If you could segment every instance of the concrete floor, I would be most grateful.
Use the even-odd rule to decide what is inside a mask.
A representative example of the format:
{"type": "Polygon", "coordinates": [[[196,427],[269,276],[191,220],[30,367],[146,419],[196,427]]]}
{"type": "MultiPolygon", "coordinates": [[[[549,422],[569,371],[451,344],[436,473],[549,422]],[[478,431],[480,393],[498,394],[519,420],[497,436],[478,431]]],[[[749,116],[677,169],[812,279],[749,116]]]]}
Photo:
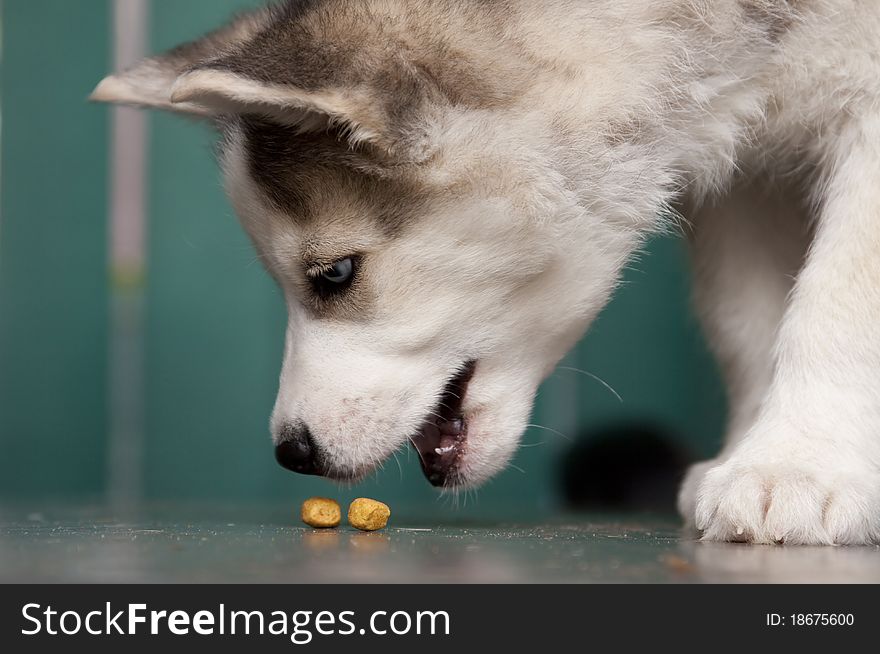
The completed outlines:
{"type": "Polygon", "coordinates": [[[0,582],[651,582],[880,582],[880,548],[821,548],[701,544],[680,532],[675,519],[559,517],[543,524],[462,524],[428,525],[396,515],[392,527],[369,535],[346,528],[321,532],[301,527],[287,510],[258,512],[239,509],[156,507],[131,513],[95,508],[0,507],[0,582]]]}

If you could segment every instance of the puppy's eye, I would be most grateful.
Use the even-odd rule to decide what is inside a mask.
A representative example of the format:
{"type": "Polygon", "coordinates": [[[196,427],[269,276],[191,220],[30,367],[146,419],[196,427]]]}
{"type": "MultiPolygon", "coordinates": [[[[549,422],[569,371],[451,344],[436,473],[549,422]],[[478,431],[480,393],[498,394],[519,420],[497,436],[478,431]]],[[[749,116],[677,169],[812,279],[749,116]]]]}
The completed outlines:
{"type": "Polygon", "coordinates": [[[336,262],[328,269],[321,274],[321,278],[326,282],[333,284],[343,285],[348,283],[352,278],[354,270],[354,264],[352,258],[347,258],[336,262]]]}
{"type": "Polygon", "coordinates": [[[339,260],[328,266],[323,266],[308,272],[308,276],[317,295],[322,298],[328,298],[346,291],[352,284],[357,272],[358,257],[347,257],[347,258],[339,260]]]}

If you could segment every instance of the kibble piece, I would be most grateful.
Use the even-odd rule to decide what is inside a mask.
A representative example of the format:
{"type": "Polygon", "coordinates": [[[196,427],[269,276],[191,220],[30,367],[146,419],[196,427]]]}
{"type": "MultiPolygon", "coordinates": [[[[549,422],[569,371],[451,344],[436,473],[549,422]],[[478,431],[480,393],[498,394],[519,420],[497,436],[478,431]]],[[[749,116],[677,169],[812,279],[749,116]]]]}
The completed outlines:
{"type": "Polygon", "coordinates": [[[348,519],[350,524],[357,529],[364,531],[374,531],[382,529],[386,526],[391,513],[390,508],[384,503],[374,500],[366,498],[358,498],[351,503],[348,513],[348,519]]]}
{"type": "Polygon", "coordinates": [[[335,500],[326,498],[315,497],[307,500],[302,504],[301,513],[301,517],[304,523],[315,528],[324,529],[338,527],[341,522],[341,509],[339,504],[335,500]]]}

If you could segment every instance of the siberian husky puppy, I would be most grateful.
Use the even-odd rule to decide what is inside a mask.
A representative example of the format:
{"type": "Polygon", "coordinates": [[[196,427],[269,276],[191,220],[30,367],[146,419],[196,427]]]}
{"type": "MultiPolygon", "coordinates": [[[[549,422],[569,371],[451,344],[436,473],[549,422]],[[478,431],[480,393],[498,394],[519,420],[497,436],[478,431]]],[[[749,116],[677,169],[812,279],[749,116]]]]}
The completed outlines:
{"type": "Polygon", "coordinates": [[[292,470],[346,479],[360,478],[410,439],[432,484],[451,488],[479,484],[503,468],[517,447],[539,385],[607,302],[626,263],[651,234],[679,226],[692,245],[697,306],[728,383],[731,412],[726,444],[717,458],[693,467],[682,486],[680,511],[705,539],[762,543],[859,544],[880,541],[880,4],[871,0],[299,0],[240,16],[225,28],[102,81],[93,99],[170,110],[206,118],[222,133],[221,157],[229,194],[264,263],[284,291],[289,308],[286,354],[271,426],[279,462],[292,470]]]}

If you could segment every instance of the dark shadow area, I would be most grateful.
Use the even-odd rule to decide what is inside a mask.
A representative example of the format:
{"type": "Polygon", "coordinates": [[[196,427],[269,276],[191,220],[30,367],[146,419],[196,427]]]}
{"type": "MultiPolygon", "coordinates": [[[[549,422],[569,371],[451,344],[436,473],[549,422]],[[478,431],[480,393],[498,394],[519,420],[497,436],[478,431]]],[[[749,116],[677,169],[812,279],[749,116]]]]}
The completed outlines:
{"type": "Polygon", "coordinates": [[[662,430],[650,425],[615,425],[582,433],[562,460],[561,473],[562,495],[567,507],[576,510],[629,512],[656,511],[670,512],[674,510],[677,489],[687,467],[693,460],[677,441],[662,430]]]}

